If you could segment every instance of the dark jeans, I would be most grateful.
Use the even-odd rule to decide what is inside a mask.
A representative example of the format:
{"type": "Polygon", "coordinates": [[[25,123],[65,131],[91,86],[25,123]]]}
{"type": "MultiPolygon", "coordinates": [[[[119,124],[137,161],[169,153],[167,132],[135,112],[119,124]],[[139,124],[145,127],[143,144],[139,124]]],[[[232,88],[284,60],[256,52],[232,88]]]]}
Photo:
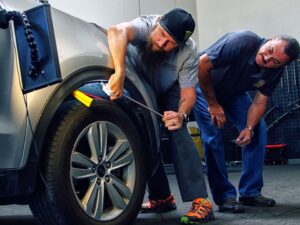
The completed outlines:
{"type": "MultiPolygon", "coordinates": [[[[186,124],[181,129],[174,131],[167,131],[170,141],[170,151],[174,165],[178,183],[182,199],[184,202],[193,200],[196,198],[203,198],[207,197],[207,193],[201,159],[198,151],[187,129],[186,124]]],[[[171,192],[162,159],[161,158],[158,168],[152,177],[148,180],[149,199],[162,199],[168,197],[171,192]]],[[[176,85],[158,98],[158,106],[162,112],[167,110],[178,111],[179,95],[179,86],[176,85]]]]}

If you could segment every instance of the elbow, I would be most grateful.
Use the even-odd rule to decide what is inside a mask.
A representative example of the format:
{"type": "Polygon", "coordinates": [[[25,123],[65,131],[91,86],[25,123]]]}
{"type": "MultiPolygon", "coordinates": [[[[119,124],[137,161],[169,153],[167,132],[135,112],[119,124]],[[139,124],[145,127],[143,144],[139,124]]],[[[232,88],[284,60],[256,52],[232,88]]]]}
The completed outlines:
{"type": "Polygon", "coordinates": [[[119,43],[121,40],[121,42],[125,41],[127,43],[130,38],[130,30],[128,26],[124,23],[124,24],[115,25],[108,28],[108,32],[107,33],[109,42],[111,40],[113,40],[119,43]]]}
{"type": "Polygon", "coordinates": [[[118,26],[112,26],[108,28],[108,33],[107,31],[108,38],[115,36],[120,33],[120,28],[119,30],[118,26]]]}

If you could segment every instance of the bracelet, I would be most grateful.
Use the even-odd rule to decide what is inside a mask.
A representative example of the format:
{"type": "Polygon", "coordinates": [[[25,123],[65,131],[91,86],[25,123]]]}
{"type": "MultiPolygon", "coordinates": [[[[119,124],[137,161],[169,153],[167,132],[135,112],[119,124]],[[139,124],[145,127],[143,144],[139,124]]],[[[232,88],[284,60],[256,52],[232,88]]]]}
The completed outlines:
{"type": "Polygon", "coordinates": [[[250,130],[251,134],[251,138],[252,137],[254,136],[254,132],[252,127],[248,125],[245,127],[250,130]]]}

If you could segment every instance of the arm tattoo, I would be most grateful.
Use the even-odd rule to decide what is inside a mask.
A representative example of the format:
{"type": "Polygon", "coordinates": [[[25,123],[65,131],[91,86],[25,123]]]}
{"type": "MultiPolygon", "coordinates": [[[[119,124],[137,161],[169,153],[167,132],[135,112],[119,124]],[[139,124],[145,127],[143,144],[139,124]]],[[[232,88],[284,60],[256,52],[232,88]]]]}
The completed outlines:
{"type": "Polygon", "coordinates": [[[185,101],[187,100],[184,98],[183,98],[181,100],[180,98],[179,104],[179,108],[184,102],[185,101]]]}

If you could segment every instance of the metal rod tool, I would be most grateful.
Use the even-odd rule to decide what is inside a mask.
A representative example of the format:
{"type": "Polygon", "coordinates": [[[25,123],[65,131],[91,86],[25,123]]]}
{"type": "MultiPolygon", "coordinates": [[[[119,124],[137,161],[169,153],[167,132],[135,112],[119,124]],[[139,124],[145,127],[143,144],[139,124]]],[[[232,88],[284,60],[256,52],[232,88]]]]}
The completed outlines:
{"type": "Polygon", "coordinates": [[[163,117],[163,115],[151,108],[139,102],[128,96],[124,94],[122,96],[127,99],[137,104],[137,105],[141,106],[146,109],[152,112],[161,117],[163,117]]]}
{"type": "MultiPolygon", "coordinates": [[[[123,97],[129,100],[129,101],[133,102],[138,105],[154,113],[162,118],[163,116],[162,114],[151,108],[145,105],[130,97],[124,94],[121,96],[123,97]]],[[[101,82],[103,89],[104,92],[109,96],[113,95],[112,94],[111,90],[108,87],[105,83],[101,82]]]]}

